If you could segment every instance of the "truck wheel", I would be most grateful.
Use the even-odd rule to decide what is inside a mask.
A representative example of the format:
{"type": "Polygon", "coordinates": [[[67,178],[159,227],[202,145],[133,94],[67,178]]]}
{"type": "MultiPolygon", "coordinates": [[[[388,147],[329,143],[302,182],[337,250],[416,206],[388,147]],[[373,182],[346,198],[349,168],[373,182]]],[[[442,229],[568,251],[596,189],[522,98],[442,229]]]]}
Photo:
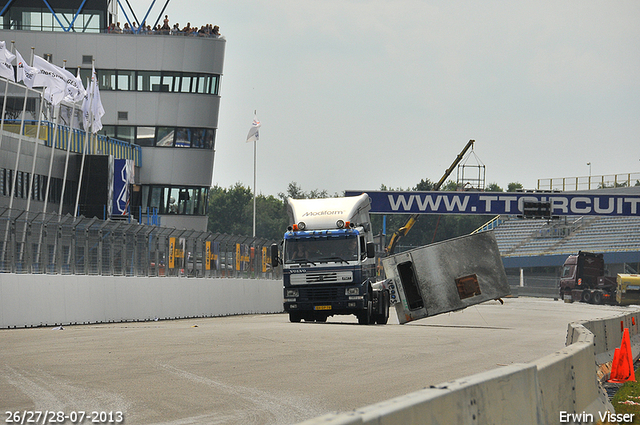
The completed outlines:
{"type": "Polygon", "coordinates": [[[581,295],[581,301],[586,303],[590,303],[591,301],[591,294],[588,290],[584,290],[581,295]]]}
{"type": "Polygon", "coordinates": [[[325,315],[319,315],[315,317],[315,321],[318,322],[323,323],[327,321],[327,316],[325,315]]]}
{"type": "Polygon", "coordinates": [[[373,315],[373,303],[370,299],[367,304],[367,310],[359,314],[358,315],[358,323],[361,325],[368,325],[372,323],[373,315]]]}
{"type": "Polygon", "coordinates": [[[603,293],[599,291],[595,291],[592,298],[593,299],[593,303],[596,304],[600,305],[604,303],[603,300],[604,300],[603,295],[603,293]]]}
{"type": "Polygon", "coordinates": [[[290,322],[297,323],[301,322],[302,318],[300,314],[298,313],[289,313],[289,316],[290,322]]]}
{"type": "Polygon", "coordinates": [[[382,295],[382,299],[378,302],[383,302],[382,313],[377,315],[376,318],[376,323],[382,325],[387,324],[389,316],[389,307],[390,303],[389,292],[387,291],[383,291],[382,295]]]}

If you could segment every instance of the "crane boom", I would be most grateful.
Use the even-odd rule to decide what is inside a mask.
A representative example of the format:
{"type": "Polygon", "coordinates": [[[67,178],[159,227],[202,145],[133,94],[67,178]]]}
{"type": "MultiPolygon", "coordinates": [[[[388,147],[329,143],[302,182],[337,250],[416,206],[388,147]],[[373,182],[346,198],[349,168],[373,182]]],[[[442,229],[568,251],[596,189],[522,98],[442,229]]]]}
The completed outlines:
{"type": "MultiPolygon", "coordinates": [[[[387,247],[386,251],[387,255],[393,254],[398,242],[400,238],[404,237],[411,229],[417,220],[419,214],[412,214],[403,227],[394,232],[387,247]]],[[[475,140],[470,140],[458,155],[451,165],[445,172],[441,179],[437,182],[433,188],[433,191],[438,191],[443,184],[463,158],[469,149],[473,147],[475,140]]]]}

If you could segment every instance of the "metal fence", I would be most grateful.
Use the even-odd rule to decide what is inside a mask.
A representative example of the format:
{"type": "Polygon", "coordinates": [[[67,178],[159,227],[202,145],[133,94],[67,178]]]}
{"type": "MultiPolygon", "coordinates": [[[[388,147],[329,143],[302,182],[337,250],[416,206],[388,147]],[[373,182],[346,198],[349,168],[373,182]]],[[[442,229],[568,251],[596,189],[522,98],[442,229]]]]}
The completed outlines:
{"type": "Polygon", "coordinates": [[[629,173],[609,175],[597,175],[591,176],[554,178],[542,179],[538,179],[537,186],[537,190],[565,191],[582,190],[590,190],[606,188],[629,187],[640,185],[640,173],[629,173]]]}
{"type": "Polygon", "coordinates": [[[66,216],[50,213],[30,213],[20,210],[0,209],[0,272],[26,274],[64,274],[115,276],[150,276],[154,277],[177,276],[200,278],[228,277],[249,278],[280,278],[277,272],[272,271],[269,262],[269,246],[276,241],[259,238],[171,228],[127,222],[126,220],[103,220],[92,218],[66,216]]]}

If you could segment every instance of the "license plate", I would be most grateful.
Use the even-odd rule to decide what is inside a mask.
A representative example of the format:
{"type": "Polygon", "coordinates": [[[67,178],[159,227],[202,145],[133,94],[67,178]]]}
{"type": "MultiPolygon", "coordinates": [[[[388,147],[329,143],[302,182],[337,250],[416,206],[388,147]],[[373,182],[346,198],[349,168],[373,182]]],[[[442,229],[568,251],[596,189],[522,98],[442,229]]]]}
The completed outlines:
{"type": "Polygon", "coordinates": [[[317,310],[331,310],[332,308],[332,306],[330,305],[326,305],[322,306],[315,306],[314,309],[317,310]]]}

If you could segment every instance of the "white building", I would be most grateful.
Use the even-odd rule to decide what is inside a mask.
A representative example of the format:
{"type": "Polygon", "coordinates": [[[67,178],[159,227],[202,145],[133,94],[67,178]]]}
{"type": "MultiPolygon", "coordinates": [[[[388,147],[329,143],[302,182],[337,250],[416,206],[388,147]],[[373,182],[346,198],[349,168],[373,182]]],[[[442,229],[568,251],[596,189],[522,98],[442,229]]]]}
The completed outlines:
{"type": "MultiPolygon", "coordinates": [[[[122,33],[106,33],[109,24],[118,21],[116,2],[91,0],[83,1],[42,0],[16,0],[8,2],[0,12],[2,19],[0,38],[10,46],[11,40],[28,63],[32,46],[35,54],[74,72],[80,66],[84,82],[90,74],[93,62],[98,75],[101,99],[106,112],[102,120],[103,128],[100,134],[123,141],[123,151],[139,153],[130,203],[132,214],[156,208],[163,226],[201,230],[206,230],[208,193],[212,178],[220,99],[219,93],[224,59],[225,41],[224,37],[168,34],[122,33]]],[[[30,176],[35,139],[27,136],[22,142],[16,184],[43,184],[42,176],[47,176],[52,148],[44,146],[38,152],[34,177],[30,176]]],[[[15,134],[5,132],[0,150],[0,207],[8,206],[18,140],[15,134]]],[[[104,218],[88,206],[90,195],[103,197],[91,189],[104,171],[98,154],[86,163],[87,188],[91,192],[82,197],[79,210],[104,218]]],[[[66,193],[63,212],[72,212],[80,166],[80,154],[72,154],[67,179],[72,190],[66,193]]],[[[52,177],[59,185],[63,176],[65,150],[55,151],[52,177]]],[[[22,95],[16,95],[14,104],[8,101],[5,119],[15,118],[22,106],[22,95]]],[[[28,191],[24,188],[14,193],[13,208],[24,208],[28,191]]],[[[30,210],[41,213],[44,203],[34,188],[30,210]]],[[[52,194],[46,211],[58,211],[60,199],[52,194]]],[[[26,119],[35,119],[37,99],[27,105],[32,114],[26,119]]],[[[120,158],[117,147],[109,151],[120,158]]],[[[125,22],[133,16],[119,19],[125,22]]]]}

